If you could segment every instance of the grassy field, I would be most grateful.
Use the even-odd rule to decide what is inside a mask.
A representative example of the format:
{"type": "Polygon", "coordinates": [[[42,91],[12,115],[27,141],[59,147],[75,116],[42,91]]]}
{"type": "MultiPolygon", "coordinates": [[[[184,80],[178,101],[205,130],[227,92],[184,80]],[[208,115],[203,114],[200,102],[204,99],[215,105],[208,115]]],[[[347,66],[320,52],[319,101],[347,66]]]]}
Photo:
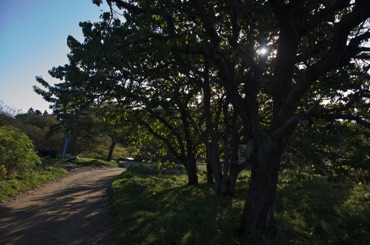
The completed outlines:
{"type": "MultiPolygon", "coordinates": [[[[232,199],[214,195],[213,186],[202,184],[198,186],[186,186],[186,175],[182,169],[174,169],[161,172],[151,168],[132,166],[113,183],[112,194],[113,210],[115,219],[114,230],[114,239],[117,244],[370,244],[370,188],[369,184],[344,182],[340,183],[329,182],[323,177],[302,181],[294,181],[286,176],[282,177],[279,185],[277,209],[275,214],[277,225],[276,236],[269,238],[263,234],[245,235],[238,235],[237,232],[246,193],[246,188],[249,177],[249,172],[244,172],[239,179],[239,187],[236,191],[236,196],[232,199]]],[[[204,181],[205,177],[202,172],[199,177],[204,181]]]]}

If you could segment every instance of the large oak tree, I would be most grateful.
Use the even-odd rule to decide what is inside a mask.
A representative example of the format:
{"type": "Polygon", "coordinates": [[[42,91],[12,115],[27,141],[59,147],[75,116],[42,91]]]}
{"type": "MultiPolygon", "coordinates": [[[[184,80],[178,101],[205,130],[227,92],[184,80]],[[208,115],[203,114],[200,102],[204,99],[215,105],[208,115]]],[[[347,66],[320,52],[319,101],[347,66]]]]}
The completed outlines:
{"type": "MultiPolygon", "coordinates": [[[[274,226],[273,218],[278,179],[282,156],[297,125],[307,126],[320,119],[329,121],[346,120],[368,127],[369,70],[370,49],[367,42],[370,37],[370,2],[366,0],[325,0],[321,1],[253,0],[208,1],[190,0],[164,1],[160,0],[140,1],[106,0],[112,10],[112,23],[109,25],[109,16],[105,15],[103,26],[96,25],[95,30],[101,28],[99,36],[95,39],[93,30],[87,22],[83,26],[86,42],[93,41],[95,45],[76,48],[71,61],[81,61],[80,53],[90,55],[84,61],[61,69],[60,77],[76,74],[78,78],[66,77],[81,83],[81,92],[86,86],[91,88],[83,98],[94,102],[114,100],[119,104],[122,98],[127,98],[125,93],[130,89],[131,98],[143,107],[145,100],[156,94],[160,97],[163,93],[152,91],[166,85],[165,91],[178,88],[170,81],[178,75],[182,80],[184,96],[198,86],[202,89],[206,116],[209,97],[209,84],[212,84],[212,91],[223,91],[226,111],[234,114],[224,113],[225,121],[232,117],[235,126],[240,119],[242,126],[234,128],[243,133],[242,137],[246,145],[245,158],[250,165],[252,174],[241,222],[241,230],[271,230],[274,226]],[[124,87],[117,77],[124,78],[127,83],[124,87]],[[96,47],[93,51],[85,53],[86,48],[96,47]],[[79,65],[80,70],[72,72],[79,65]]],[[[206,135],[208,147],[214,155],[212,159],[217,188],[222,180],[217,155],[219,138],[213,130],[217,121],[213,113],[206,121],[206,135]]],[[[78,93],[78,86],[69,87],[68,80],[64,90],[78,93]]],[[[73,47],[82,46],[70,38],[73,47]]],[[[236,133],[234,144],[238,144],[240,136],[236,133]]],[[[103,2],[95,0],[96,5],[103,2]]],[[[191,118],[186,115],[185,122],[191,118]]]]}
{"type": "Polygon", "coordinates": [[[182,1],[135,1],[109,0],[110,5],[121,10],[126,21],[141,38],[152,45],[159,41],[171,50],[166,55],[186,54],[195,57],[204,56],[212,65],[217,72],[220,84],[224,87],[232,103],[242,118],[246,139],[250,148],[247,155],[252,167],[251,181],[242,218],[242,229],[270,230],[274,225],[273,218],[277,183],[281,157],[289,139],[298,124],[308,124],[316,118],[351,120],[368,127],[367,112],[367,98],[369,93],[368,72],[369,47],[365,45],[370,36],[369,28],[370,2],[366,0],[318,1],[286,1],[282,0],[258,1],[200,1],[196,0],[182,1]],[[270,110],[270,115],[265,114],[270,110]]]}

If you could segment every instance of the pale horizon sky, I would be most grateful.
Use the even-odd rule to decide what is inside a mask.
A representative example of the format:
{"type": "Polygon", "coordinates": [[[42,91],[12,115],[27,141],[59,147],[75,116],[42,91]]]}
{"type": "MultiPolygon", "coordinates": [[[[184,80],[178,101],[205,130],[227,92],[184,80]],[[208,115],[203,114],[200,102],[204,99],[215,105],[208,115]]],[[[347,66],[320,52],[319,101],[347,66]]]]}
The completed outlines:
{"type": "Polygon", "coordinates": [[[46,111],[50,112],[49,105],[43,98],[34,92],[32,87],[38,84],[35,78],[37,76],[41,76],[48,82],[53,83],[54,80],[49,76],[48,72],[51,68],[68,63],[67,55],[69,51],[66,41],[69,34],[81,41],[83,40],[82,30],[79,26],[79,22],[88,21],[94,22],[99,21],[99,17],[103,11],[107,11],[108,7],[105,3],[99,7],[93,4],[91,0],[0,0],[0,100],[6,105],[21,112],[26,113],[31,106],[35,110],[46,111]]]}

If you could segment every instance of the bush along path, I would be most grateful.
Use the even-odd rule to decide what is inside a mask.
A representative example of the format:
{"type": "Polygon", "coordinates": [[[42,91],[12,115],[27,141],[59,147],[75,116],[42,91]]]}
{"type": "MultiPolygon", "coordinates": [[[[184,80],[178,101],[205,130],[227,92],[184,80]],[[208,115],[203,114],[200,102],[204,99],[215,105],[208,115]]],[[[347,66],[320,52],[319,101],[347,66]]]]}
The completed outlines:
{"type": "Polygon", "coordinates": [[[19,245],[26,244],[28,245],[51,244],[67,245],[72,244],[110,244],[109,236],[110,228],[110,221],[108,213],[108,199],[107,190],[113,180],[125,170],[122,168],[83,168],[68,175],[64,178],[58,180],[47,184],[38,189],[27,192],[7,202],[0,204],[0,244],[5,244],[10,245],[15,244],[19,245]]]}

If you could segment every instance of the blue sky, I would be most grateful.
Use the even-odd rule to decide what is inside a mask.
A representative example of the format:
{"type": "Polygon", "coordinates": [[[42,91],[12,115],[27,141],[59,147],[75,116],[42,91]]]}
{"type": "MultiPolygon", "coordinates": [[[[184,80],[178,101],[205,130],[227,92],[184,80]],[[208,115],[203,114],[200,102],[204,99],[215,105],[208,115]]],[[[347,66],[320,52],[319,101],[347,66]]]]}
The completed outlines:
{"type": "Polygon", "coordinates": [[[99,7],[93,4],[91,0],[0,0],[0,100],[10,107],[27,112],[30,107],[43,111],[47,110],[51,112],[48,108],[49,104],[33,91],[32,86],[38,84],[35,79],[36,76],[41,76],[47,81],[51,83],[56,82],[48,74],[48,70],[55,66],[63,65],[68,62],[67,55],[69,52],[66,41],[69,34],[81,41],[83,40],[82,32],[79,26],[79,21],[89,21],[93,22],[98,21],[102,10],[107,10],[106,4],[99,7]]]}

